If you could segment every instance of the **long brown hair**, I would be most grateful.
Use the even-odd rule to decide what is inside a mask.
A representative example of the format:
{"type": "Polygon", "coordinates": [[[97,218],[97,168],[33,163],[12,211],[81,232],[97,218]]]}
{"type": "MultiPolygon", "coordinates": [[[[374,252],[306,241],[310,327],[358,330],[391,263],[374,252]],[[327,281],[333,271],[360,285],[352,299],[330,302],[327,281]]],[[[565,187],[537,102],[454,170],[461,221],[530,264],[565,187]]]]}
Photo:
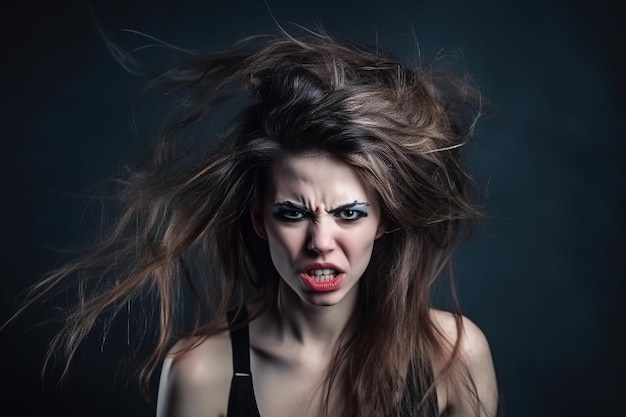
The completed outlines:
{"type": "MultiPolygon", "coordinates": [[[[481,96],[471,82],[431,64],[402,62],[386,51],[332,38],[323,33],[307,32],[299,36],[284,33],[251,37],[225,51],[201,57],[169,71],[154,80],[154,84],[181,96],[178,112],[159,137],[151,157],[127,175],[120,197],[125,208],[107,236],[85,255],[55,271],[31,289],[29,302],[47,297],[68,282],[78,282],[80,302],[65,309],[62,329],[50,344],[50,355],[60,350],[69,364],[79,345],[102,316],[112,318],[136,297],[155,297],[159,313],[158,338],[140,376],[147,383],[174,340],[182,336],[209,336],[222,330],[226,311],[256,300],[261,307],[252,319],[275,299],[277,278],[266,243],[254,234],[249,212],[262,198],[268,171],[277,156],[315,151],[329,154],[352,167],[377,196],[388,232],[375,243],[372,259],[361,281],[358,307],[345,330],[327,375],[327,398],[336,380],[348,381],[344,416],[420,415],[435,395],[434,382],[423,399],[397,395],[431,375],[433,361],[444,362],[441,378],[451,378],[474,398],[477,415],[479,406],[472,380],[464,372],[457,345],[448,345],[429,315],[433,283],[451,263],[451,256],[469,223],[481,217],[469,197],[473,182],[462,163],[461,148],[473,135],[474,124],[481,111],[481,96]],[[210,117],[222,105],[234,101],[242,109],[201,157],[183,155],[175,144],[187,129],[210,117]]],[[[460,318],[457,314],[458,335],[462,335],[460,318]]]]}

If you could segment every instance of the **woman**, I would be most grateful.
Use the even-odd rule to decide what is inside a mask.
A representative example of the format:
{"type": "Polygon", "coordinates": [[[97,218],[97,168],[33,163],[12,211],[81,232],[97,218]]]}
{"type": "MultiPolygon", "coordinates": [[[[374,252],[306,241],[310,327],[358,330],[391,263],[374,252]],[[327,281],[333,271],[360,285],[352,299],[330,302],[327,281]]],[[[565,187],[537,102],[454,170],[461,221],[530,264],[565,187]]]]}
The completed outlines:
{"type": "Polygon", "coordinates": [[[81,340],[103,314],[110,317],[137,296],[156,296],[159,303],[159,339],[142,375],[146,383],[162,362],[157,409],[158,417],[175,416],[491,416],[496,414],[497,394],[493,365],[483,332],[465,317],[431,308],[431,288],[446,267],[466,225],[481,217],[468,198],[471,180],[461,161],[460,148],[472,136],[474,123],[480,111],[480,96],[474,88],[448,73],[431,66],[409,66],[386,53],[312,32],[297,38],[287,34],[252,37],[224,52],[213,54],[166,73],[158,81],[168,90],[182,94],[181,115],[166,128],[151,159],[130,175],[122,195],[126,208],[109,237],[87,256],[55,272],[33,290],[36,297],[51,293],[70,276],[80,276],[80,302],[68,312],[65,325],[50,350],[64,349],[69,361],[81,340]],[[205,156],[183,155],[174,144],[187,129],[212,116],[219,105],[232,99],[242,108],[205,156]]]}

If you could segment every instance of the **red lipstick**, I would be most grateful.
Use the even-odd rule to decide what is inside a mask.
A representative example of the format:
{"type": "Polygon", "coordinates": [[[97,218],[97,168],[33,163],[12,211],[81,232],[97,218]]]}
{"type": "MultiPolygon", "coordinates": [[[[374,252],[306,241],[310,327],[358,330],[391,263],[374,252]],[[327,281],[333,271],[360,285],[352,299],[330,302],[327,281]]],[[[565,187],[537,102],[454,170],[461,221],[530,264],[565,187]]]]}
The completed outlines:
{"type": "Polygon", "coordinates": [[[301,269],[300,278],[306,288],[312,291],[319,292],[323,292],[334,291],[342,286],[344,274],[341,270],[333,264],[329,263],[313,263],[301,269]]]}

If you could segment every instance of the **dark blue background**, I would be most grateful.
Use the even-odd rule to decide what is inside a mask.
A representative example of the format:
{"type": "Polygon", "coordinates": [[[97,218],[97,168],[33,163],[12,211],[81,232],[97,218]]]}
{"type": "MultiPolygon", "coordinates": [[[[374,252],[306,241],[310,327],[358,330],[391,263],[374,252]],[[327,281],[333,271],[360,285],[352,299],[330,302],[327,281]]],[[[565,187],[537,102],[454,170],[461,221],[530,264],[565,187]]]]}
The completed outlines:
{"type": "MultiPolygon", "coordinates": [[[[413,1],[391,0],[382,2],[348,1],[268,1],[277,21],[289,30],[291,22],[309,26],[319,21],[331,34],[372,41],[377,37],[407,60],[415,55],[417,39],[424,60],[434,57],[439,51],[461,51],[469,71],[498,109],[499,116],[486,118],[479,124],[477,140],[468,148],[470,166],[488,191],[487,210],[493,216],[459,254],[457,268],[463,311],[482,327],[490,341],[502,392],[506,417],[620,415],[625,362],[622,357],[624,343],[623,256],[625,172],[623,31],[616,1],[413,1]]],[[[146,139],[131,129],[132,106],[143,86],[142,80],[124,71],[112,58],[87,17],[85,2],[37,2],[2,7],[0,132],[2,137],[3,223],[1,317],[6,319],[17,293],[46,270],[62,261],[53,248],[81,242],[97,232],[96,208],[85,200],[96,184],[145,150],[146,139]]],[[[0,335],[0,374],[6,387],[0,390],[1,407],[17,407],[15,412],[0,411],[1,415],[151,416],[155,407],[142,401],[136,388],[116,376],[116,365],[128,352],[124,323],[117,323],[102,349],[97,335],[88,341],[63,387],[56,386],[53,377],[40,381],[37,375],[50,330],[32,328],[32,322],[51,313],[44,308],[29,312],[17,325],[0,335]]],[[[103,1],[90,3],[103,27],[136,29],[188,49],[211,51],[224,47],[243,36],[276,29],[264,2],[248,0],[230,2],[103,1]]],[[[166,54],[152,62],[158,66],[177,58],[166,54]]],[[[125,36],[120,41],[141,44],[137,37],[125,36]]],[[[160,56],[154,48],[140,57],[160,56]]]]}

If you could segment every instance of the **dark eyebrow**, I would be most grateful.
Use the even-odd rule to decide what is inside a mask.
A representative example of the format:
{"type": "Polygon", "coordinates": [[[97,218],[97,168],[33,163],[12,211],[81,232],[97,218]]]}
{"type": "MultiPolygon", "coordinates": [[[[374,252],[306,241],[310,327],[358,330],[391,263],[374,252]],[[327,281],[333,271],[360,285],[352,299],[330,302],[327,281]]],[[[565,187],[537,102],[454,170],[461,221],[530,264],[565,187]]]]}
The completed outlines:
{"type": "Polygon", "coordinates": [[[339,211],[347,210],[355,208],[358,206],[370,206],[370,204],[366,202],[360,202],[356,201],[351,203],[350,203],[339,206],[331,210],[327,210],[327,213],[335,213],[339,211]]]}
{"type": "Polygon", "coordinates": [[[297,204],[290,201],[284,201],[282,202],[278,202],[273,204],[273,208],[280,207],[289,207],[295,209],[296,209],[305,213],[311,213],[312,211],[308,208],[304,206],[300,205],[297,204]]]}
{"type": "MultiPolygon", "coordinates": [[[[308,208],[290,201],[284,201],[272,204],[274,208],[281,207],[287,207],[298,210],[304,213],[311,214],[314,212],[308,208]]],[[[359,206],[365,206],[367,207],[371,205],[366,202],[353,201],[354,202],[341,205],[335,208],[330,210],[326,210],[326,213],[333,214],[340,211],[352,209],[359,206]]]]}

